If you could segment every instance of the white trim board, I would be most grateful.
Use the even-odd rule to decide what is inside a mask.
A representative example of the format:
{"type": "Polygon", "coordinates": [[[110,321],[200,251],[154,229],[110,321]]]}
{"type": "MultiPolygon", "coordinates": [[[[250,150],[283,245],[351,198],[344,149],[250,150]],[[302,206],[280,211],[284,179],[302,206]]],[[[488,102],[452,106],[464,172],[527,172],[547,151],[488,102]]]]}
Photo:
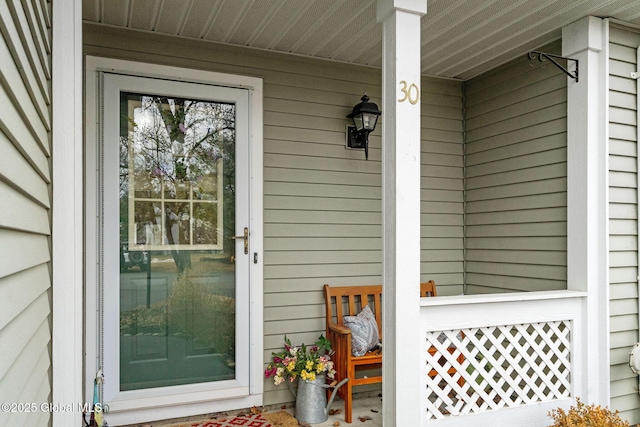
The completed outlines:
{"type": "MultiPolygon", "coordinates": [[[[83,227],[82,216],[83,194],[82,93],[82,4],[80,0],[57,2],[52,9],[52,180],[53,203],[52,214],[52,327],[52,403],[62,405],[76,404],[82,401],[83,349],[82,301],[83,295],[83,227]]],[[[52,427],[80,426],[79,412],[61,411],[52,413],[52,427]]]]}

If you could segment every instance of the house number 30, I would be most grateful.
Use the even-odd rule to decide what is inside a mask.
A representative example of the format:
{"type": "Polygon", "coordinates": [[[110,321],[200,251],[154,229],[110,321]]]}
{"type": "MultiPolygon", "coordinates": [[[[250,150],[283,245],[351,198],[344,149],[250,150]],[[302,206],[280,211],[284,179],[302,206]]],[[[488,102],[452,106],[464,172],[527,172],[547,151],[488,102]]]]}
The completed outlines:
{"type": "Polygon", "coordinates": [[[412,105],[418,104],[420,92],[417,85],[413,83],[410,85],[403,79],[400,83],[401,87],[402,85],[401,91],[405,96],[399,99],[398,98],[398,102],[404,102],[408,100],[412,105]]]}

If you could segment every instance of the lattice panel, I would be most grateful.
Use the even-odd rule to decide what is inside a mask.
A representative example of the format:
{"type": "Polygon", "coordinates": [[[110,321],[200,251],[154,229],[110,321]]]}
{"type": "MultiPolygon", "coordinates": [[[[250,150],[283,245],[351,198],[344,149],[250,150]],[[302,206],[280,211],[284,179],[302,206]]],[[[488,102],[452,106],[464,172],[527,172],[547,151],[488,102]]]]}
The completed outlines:
{"type": "Polygon", "coordinates": [[[427,419],[439,419],[449,415],[469,414],[569,397],[570,393],[571,355],[571,321],[566,321],[525,324],[447,331],[428,332],[426,338],[430,348],[426,360],[429,375],[426,380],[427,396],[427,419]]]}

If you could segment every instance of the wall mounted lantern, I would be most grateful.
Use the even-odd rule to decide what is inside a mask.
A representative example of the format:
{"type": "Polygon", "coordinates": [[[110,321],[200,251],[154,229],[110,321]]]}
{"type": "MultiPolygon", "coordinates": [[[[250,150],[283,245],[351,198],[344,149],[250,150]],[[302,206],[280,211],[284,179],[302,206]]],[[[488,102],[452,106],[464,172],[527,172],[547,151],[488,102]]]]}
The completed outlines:
{"type": "Polygon", "coordinates": [[[347,147],[355,149],[364,149],[366,159],[368,159],[368,136],[375,128],[378,118],[382,113],[376,104],[369,101],[369,97],[365,93],[361,99],[362,102],[353,107],[353,111],[347,117],[352,119],[354,126],[347,126],[347,147]]]}

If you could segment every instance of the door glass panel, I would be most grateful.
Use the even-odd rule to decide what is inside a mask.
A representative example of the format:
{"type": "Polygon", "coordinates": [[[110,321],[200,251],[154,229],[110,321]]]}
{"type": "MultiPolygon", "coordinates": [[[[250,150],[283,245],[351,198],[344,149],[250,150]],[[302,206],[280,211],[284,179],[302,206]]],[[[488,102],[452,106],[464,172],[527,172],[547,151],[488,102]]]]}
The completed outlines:
{"type": "Polygon", "coordinates": [[[235,133],[236,109],[235,104],[122,92],[120,102],[119,209],[120,285],[120,391],[235,379],[236,375],[235,363],[236,321],[235,245],[231,239],[235,229],[235,133]]]}

